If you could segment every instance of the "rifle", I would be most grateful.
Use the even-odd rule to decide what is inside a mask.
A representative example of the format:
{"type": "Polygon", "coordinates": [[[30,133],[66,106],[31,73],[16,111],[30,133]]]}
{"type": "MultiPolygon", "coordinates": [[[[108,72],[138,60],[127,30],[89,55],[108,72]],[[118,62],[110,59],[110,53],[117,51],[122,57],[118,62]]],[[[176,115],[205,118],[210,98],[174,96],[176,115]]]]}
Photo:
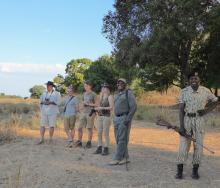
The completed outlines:
{"type": "MultiPolygon", "coordinates": [[[[176,126],[175,126],[161,118],[158,118],[156,122],[156,125],[167,127],[167,129],[172,129],[177,132],[180,133],[180,128],[176,126]]],[[[196,139],[192,137],[192,136],[185,133],[183,136],[188,139],[195,143],[196,143],[208,151],[212,154],[216,153],[215,152],[211,150],[202,144],[197,141],[196,140],[196,139]]]]}

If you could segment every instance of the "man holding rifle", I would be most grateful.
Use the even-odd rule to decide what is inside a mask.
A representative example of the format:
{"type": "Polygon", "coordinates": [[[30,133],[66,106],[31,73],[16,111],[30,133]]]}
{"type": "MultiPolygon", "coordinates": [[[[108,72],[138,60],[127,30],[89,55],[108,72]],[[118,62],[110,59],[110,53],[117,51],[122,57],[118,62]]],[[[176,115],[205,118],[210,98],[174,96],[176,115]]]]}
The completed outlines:
{"type": "Polygon", "coordinates": [[[191,143],[191,140],[185,137],[185,135],[190,135],[197,141],[194,144],[194,149],[193,158],[192,165],[193,163],[192,178],[195,179],[199,179],[198,169],[200,164],[203,151],[203,147],[204,129],[205,124],[204,115],[214,109],[217,105],[218,98],[213,94],[212,94],[210,90],[200,85],[200,79],[197,72],[192,72],[188,77],[189,82],[189,86],[182,90],[179,98],[180,108],[179,116],[180,122],[180,128],[179,132],[181,136],[180,137],[180,141],[178,157],[177,162],[177,173],[175,177],[178,179],[182,179],[183,167],[187,159],[191,143]]]}

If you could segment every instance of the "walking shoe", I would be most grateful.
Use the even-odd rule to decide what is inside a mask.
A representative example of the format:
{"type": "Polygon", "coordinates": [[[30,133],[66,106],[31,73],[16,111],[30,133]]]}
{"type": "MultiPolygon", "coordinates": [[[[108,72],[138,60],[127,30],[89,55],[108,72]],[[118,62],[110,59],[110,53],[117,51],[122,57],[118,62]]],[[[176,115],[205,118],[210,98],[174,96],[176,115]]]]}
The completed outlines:
{"type": "Polygon", "coordinates": [[[44,144],[44,140],[42,139],[36,144],[39,145],[44,144]]]}
{"type": "Polygon", "coordinates": [[[118,165],[120,161],[118,160],[114,160],[110,162],[109,165],[113,166],[114,165],[118,165]]]}
{"type": "Polygon", "coordinates": [[[104,156],[109,154],[109,152],[108,147],[104,147],[102,154],[104,156]]]}
{"type": "Polygon", "coordinates": [[[66,147],[72,148],[73,144],[73,141],[69,140],[71,141],[68,141],[66,147]]]}
{"type": "Polygon", "coordinates": [[[197,179],[201,178],[200,177],[198,173],[199,164],[195,164],[193,165],[192,174],[192,178],[197,180],[197,179]]]}
{"type": "Polygon", "coordinates": [[[178,164],[177,167],[177,174],[175,176],[176,179],[182,179],[183,175],[182,177],[183,171],[183,164],[178,164]]]}
{"type": "Polygon", "coordinates": [[[82,143],[79,139],[77,142],[76,140],[75,147],[82,147],[82,143]]]}
{"type": "Polygon", "coordinates": [[[101,154],[102,152],[102,146],[98,146],[95,152],[93,153],[96,154],[101,154]]]}
{"type": "Polygon", "coordinates": [[[119,160],[119,165],[124,165],[122,164],[130,163],[129,159],[124,158],[124,160],[123,158],[120,162],[119,160]]]}
{"type": "Polygon", "coordinates": [[[88,148],[88,149],[92,147],[91,141],[89,141],[87,142],[85,147],[88,148]]]}

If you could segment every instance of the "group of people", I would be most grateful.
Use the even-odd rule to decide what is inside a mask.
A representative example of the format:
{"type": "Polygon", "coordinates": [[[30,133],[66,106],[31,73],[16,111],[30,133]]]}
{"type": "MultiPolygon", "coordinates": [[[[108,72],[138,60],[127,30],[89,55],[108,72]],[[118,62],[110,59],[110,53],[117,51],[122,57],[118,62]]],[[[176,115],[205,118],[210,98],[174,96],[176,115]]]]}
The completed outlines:
{"type": "MultiPolygon", "coordinates": [[[[127,146],[129,139],[131,124],[132,119],[135,113],[137,106],[135,97],[132,91],[127,88],[127,83],[125,79],[121,78],[117,82],[118,93],[113,96],[111,92],[110,84],[104,83],[101,86],[101,91],[99,97],[92,89],[92,83],[89,81],[85,81],[84,86],[84,92],[82,96],[82,103],[80,106],[80,100],[75,95],[73,86],[68,87],[67,95],[64,99],[64,109],[62,114],[64,122],[64,129],[68,138],[67,147],[83,147],[82,139],[84,127],[87,129],[88,137],[85,146],[87,149],[92,147],[93,130],[95,126],[97,130],[98,142],[94,155],[95,154],[109,155],[109,146],[110,142],[109,131],[113,119],[116,144],[117,145],[114,160],[110,162],[110,165],[115,165],[129,163],[127,146]],[[75,136],[75,126],[78,115],[79,117],[79,121],[77,129],[78,131],[78,136],[77,141],[74,142],[75,136]]],[[[59,112],[59,106],[61,102],[61,94],[55,90],[55,86],[53,82],[49,81],[46,83],[47,89],[40,98],[41,120],[40,132],[41,138],[38,144],[44,144],[45,127],[49,127],[49,142],[52,143],[53,136],[56,123],[57,116],[59,112]]]]}
{"type": "MultiPolygon", "coordinates": [[[[88,140],[85,146],[87,148],[91,148],[95,116],[97,115],[97,122],[98,143],[96,151],[93,153],[98,154],[107,155],[109,152],[109,130],[111,123],[111,118],[113,117],[114,130],[116,142],[116,151],[113,160],[108,164],[113,165],[119,165],[129,163],[129,158],[127,145],[128,145],[132,119],[137,108],[136,101],[132,91],[127,88],[127,83],[125,79],[122,78],[117,81],[118,92],[112,97],[109,85],[105,82],[102,86],[101,92],[99,98],[92,90],[92,85],[90,81],[85,81],[84,86],[85,92],[83,93],[82,100],[83,106],[81,110],[79,107],[79,101],[75,95],[73,87],[68,87],[68,95],[65,99],[64,118],[64,125],[66,133],[68,137],[68,147],[72,147],[73,144],[77,147],[82,147],[83,128],[87,128],[88,134],[88,140]],[[76,114],[80,112],[78,132],[78,140],[74,144],[73,141],[75,132],[76,114]],[[104,133],[105,143],[103,143],[103,135],[104,133]]],[[[180,140],[177,164],[177,173],[175,177],[178,179],[183,179],[183,167],[187,160],[191,142],[185,135],[189,135],[196,139],[194,145],[192,177],[194,179],[199,179],[198,169],[200,165],[203,152],[204,127],[205,123],[204,115],[214,109],[217,105],[218,98],[208,89],[200,85],[200,79],[197,72],[191,72],[188,77],[188,84],[181,92],[179,99],[179,104],[180,108],[179,112],[180,126],[180,140]]],[[[43,144],[44,140],[45,126],[49,126],[50,143],[52,140],[56,119],[58,112],[58,106],[60,103],[60,94],[53,89],[54,85],[52,82],[47,82],[47,91],[40,97],[41,111],[41,126],[40,130],[41,138],[39,144],[43,144]]]]}

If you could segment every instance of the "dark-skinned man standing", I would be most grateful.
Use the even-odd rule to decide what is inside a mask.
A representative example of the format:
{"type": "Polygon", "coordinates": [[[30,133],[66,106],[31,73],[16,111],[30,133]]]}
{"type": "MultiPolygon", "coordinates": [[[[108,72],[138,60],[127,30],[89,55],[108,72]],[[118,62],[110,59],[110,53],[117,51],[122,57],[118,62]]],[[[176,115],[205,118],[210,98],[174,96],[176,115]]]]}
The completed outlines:
{"type": "Polygon", "coordinates": [[[201,162],[201,158],[203,153],[203,149],[201,144],[203,144],[204,132],[204,128],[205,124],[204,115],[209,112],[217,106],[217,97],[213,94],[212,94],[210,90],[200,85],[200,79],[197,72],[191,72],[188,77],[189,82],[189,86],[182,90],[179,98],[180,108],[179,116],[180,122],[180,141],[178,157],[177,162],[177,173],[175,177],[178,179],[182,179],[183,170],[183,166],[187,160],[190,147],[191,141],[184,136],[184,134],[190,135],[197,140],[194,144],[194,148],[192,166],[193,164],[192,175],[192,179],[199,179],[198,169],[201,162]]]}
{"type": "Polygon", "coordinates": [[[117,81],[117,84],[118,92],[115,96],[114,101],[114,115],[113,119],[115,136],[117,146],[116,147],[116,152],[113,161],[108,164],[113,165],[121,165],[125,164],[129,162],[128,158],[129,158],[127,145],[128,145],[130,130],[131,126],[131,122],[134,115],[137,107],[135,97],[132,91],[127,89],[127,83],[125,79],[122,78],[117,81]]]}

